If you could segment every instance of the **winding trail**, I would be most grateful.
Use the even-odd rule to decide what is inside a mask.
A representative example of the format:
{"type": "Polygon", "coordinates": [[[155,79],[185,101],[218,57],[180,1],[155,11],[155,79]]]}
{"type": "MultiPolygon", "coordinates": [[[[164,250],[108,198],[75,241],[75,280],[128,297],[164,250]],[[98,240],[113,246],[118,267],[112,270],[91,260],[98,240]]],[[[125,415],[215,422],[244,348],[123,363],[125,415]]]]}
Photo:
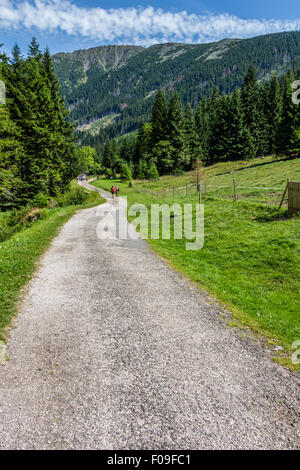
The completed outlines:
{"type": "Polygon", "coordinates": [[[100,207],[80,211],[67,223],[42,259],[40,266],[28,289],[8,342],[8,360],[0,369],[0,449],[246,449],[299,448],[299,379],[295,374],[272,362],[264,346],[256,340],[241,335],[237,330],[227,327],[221,317],[222,309],[157,257],[143,240],[98,240],[95,230],[108,204],[117,204],[102,190],[108,202],[100,207]]]}

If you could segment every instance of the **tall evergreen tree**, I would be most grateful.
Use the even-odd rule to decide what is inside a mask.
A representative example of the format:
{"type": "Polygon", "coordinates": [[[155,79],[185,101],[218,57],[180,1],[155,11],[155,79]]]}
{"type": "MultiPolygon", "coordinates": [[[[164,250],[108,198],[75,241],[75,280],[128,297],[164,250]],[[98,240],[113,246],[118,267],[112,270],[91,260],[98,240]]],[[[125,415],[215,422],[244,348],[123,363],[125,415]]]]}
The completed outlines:
{"type": "Polygon", "coordinates": [[[253,139],[248,128],[244,125],[241,107],[240,92],[237,88],[232,96],[228,100],[227,126],[224,144],[225,146],[225,156],[226,160],[239,160],[253,158],[255,155],[255,149],[253,139]]]}
{"type": "Polygon", "coordinates": [[[290,147],[295,145],[295,141],[292,145],[291,140],[292,138],[294,140],[297,135],[297,116],[299,111],[298,106],[293,103],[292,98],[292,83],[294,79],[293,71],[285,75],[282,79],[281,85],[282,95],[282,111],[280,120],[278,128],[277,139],[277,152],[283,154],[287,152],[291,153],[292,148],[290,147]]]}
{"type": "Polygon", "coordinates": [[[269,138],[269,148],[268,153],[274,153],[276,150],[276,139],[279,127],[281,112],[282,104],[280,90],[280,86],[277,77],[273,75],[270,85],[269,89],[269,93],[268,100],[266,105],[267,111],[268,130],[269,138]]]}
{"type": "MultiPolygon", "coordinates": [[[[16,126],[10,118],[8,108],[6,105],[0,105],[0,203],[10,202],[14,203],[18,202],[18,192],[21,183],[19,171],[20,161],[23,155],[23,151],[16,126]]],[[[0,81],[1,79],[1,71],[0,73],[0,81]]]]}
{"type": "Polygon", "coordinates": [[[179,172],[188,166],[189,162],[189,157],[185,150],[183,117],[182,114],[182,109],[178,94],[174,93],[170,100],[168,114],[168,139],[171,145],[172,149],[171,157],[173,161],[173,172],[179,172]]]}
{"type": "Polygon", "coordinates": [[[114,165],[115,162],[113,150],[112,143],[110,139],[107,139],[106,144],[105,142],[104,154],[103,158],[102,165],[105,169],[112,169],[114,165]]]}
{"type": "Polygon", "coordinates": [[[167,138],[167,129],[168,109],[167,100],[165,94],[160,88],[157,93],[155,101],[153,106],[151,118],[150,123],[151,121],[151,143],[153,147],[158,142],[167,138]]]}
{"type": "Polygon", "coordinates": [[[223,161],[227,160],[228,156],[227,138],[228,122],[228,116],[229,98],[224,96],[220,96],[215,102],[214,108],[211,119],[211,126],[209,146],[209,163],[211,164],[219,161],[223,161]]]}
{"type": "Polygon", "coordinates": [[[253,138],[256,151],[257,152],[260,144],[259,139],[259,105],[258,107],[259,99],[259,93],[257,80],[254,67],[255,66],[251,65],[248,70],[247,75],[246,75],[241,88],[241,100],[243,115],[244,123],[253,138]]]}
{"type": "Polygon", "coordinates": [[[151,141],[152,125],[148,123],[143,123],[139,129],[133,154],[133,163],[136,164],[140,161],[138,160],[145,158],[146,155],[150,153],[151,147],[151,141]]]}
{"type": "Polygon", "coordinates": [[[196,130],[201,148],[202,152],[202,160],[206,163],[208,163],[209,155],[209,151],[210,129],[210,117],[208,104],[206,99],[204,98],[200,103],[197,109],[195,117],[196,130]]]}
{"type": "Polygon", "coordinates": [[[184,119],[184,132],[185,146],[189,156],[189,166],[185,169],[193,168],[195,163],[198,158],[202,160],[203,156],[201,147],[200,140],[196,127],[196,123],[192,108],[189,103],[186,107],[184,119]]]}

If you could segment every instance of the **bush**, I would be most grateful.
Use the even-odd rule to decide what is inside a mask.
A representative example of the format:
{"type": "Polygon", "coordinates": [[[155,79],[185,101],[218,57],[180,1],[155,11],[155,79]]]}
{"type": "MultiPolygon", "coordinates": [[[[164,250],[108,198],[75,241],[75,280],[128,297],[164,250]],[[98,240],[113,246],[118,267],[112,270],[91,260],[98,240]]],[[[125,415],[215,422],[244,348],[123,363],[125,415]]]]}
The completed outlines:
{"type": "Polygon", "coordinates": [[[60,207],[74,205],[80,205],[84,203],[87,199],[88,198],[88,194],[84,188],[80,187],[76,187],[74,188],[73,188],[69,191],[61,195],[57,198],[57,205],[60,207]]]}
{"type": "Polygon", "coordinates": [[[0,225],[0,242],[2,242],[9,238],[9,237],[12,233],[13,232],[12,228],[8,228],[10,227],[4,225],[0,225]]]}
{"type": "Polygon", "coordinates": [[[21,224],[25,217],[29,209],[28,207],[24,207],[20,209],[13,209],[13,210],[9,212],[8,220],[7,221],[7,225],[11,227],[21,224]]]}

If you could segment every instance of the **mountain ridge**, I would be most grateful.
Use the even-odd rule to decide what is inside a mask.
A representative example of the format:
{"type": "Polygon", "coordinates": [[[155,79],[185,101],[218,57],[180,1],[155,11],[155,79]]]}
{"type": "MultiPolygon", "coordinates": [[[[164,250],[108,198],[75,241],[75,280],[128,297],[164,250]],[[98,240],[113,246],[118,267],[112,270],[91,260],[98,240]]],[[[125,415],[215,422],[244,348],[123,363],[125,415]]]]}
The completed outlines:
{"type": "Polygon", "coordinates": [[[221,93],[231,93],[235,87],[240,86],[250,64],[255,66],[259,81],[268,78],[274,73],[280,75],[288,70],[300,67],[300,32],[285,32],[244,39],[235,39],[225,38],[217,42],[201,44],[172,43],[156,44],[148,47],[124,45],[99,46],[85,50],[81,49],[72,53],[58,53],[53,56],[54,67],[60,82],[61,90],[70,111],[70,119],[78,129],[99,120],[99,129],[93,125],[93,136],[86,130],[79,132],[80,139],[93,145],[95,141],[103,141],[108,137],[115,137],[132,131],[138,128],[142,121],[149,119],[150,112],[156,90],[163,87],[167,94],[177,90],[183,103],[190,102],[194,108],[204,96],[209,96],[215,87],[219,87],[221,93]],[[110,115],[109,123],[102,119],[110,115]]]}

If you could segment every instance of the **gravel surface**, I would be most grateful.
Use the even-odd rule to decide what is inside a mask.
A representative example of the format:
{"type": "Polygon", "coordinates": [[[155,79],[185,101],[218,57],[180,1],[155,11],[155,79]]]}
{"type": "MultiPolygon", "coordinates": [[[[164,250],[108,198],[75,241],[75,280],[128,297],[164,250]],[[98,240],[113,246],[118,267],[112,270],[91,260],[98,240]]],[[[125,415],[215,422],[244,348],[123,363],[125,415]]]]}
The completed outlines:
{"type": "Polygon", "coordinates": [[[117,206],[108,195],[108,202],[102,206],[78,212],[64,227],[42,260],[39,269],[29,286],[8,341],[7,354],[10,359],[0,367],[0,449],[268,449],[299,448],[299,377],[273,362],[262,344],[227,326],[222,319],[221,307],[183,278],[152,252],[143,240],[98,240],[97,227],[109,205],[117,206]]]}

